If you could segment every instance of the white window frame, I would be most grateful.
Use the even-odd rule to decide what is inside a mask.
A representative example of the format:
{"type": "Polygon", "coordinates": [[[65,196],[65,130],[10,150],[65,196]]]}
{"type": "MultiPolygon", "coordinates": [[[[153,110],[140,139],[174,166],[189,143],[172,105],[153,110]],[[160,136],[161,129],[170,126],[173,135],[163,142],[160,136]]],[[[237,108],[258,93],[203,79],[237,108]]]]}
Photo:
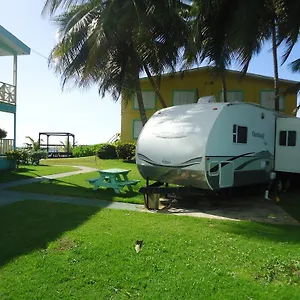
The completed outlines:
{"type": "Polygon", "coordinates": [[[232,138],[233,145],[234,144],[244,145],[248,143],[248,126],[244,125],[233,124],[233,137],[235,137],[235,142],[232,138]],[[243,127],[246,128],[247,132],[246,143],[240,142],[239,141],[239,134],[238,136],[239,127],[243,127]],[[234,132],[234,125],[236,130],[234,132]]]}
{"type": "Polygon", "coordinates": [[[297,131],[295,130],[280,130],[279,135],[279,139],[278,144],[279,146],[288,147],[295,147],[297,143],[297,131]],[[291,132],[294,132],[295,134],[295,145],[290,145],[288,144],[289,138],[289,136],[291,132]],[[280,144],[280,136],[281,132],[285,132],[286,136],[285,144],[280,144]]]}
{"type": "MultiPolygon", "coordinates": [[[[227,102],[243,102],[244,100],[244,94],[242,90],[229,90],[226,92],[227,96],[227,102]]],[[[220,91],[219,95],[220,95],[219,101],[222,102],[223,102],[223,91],[220,91]]]]}
{"type": "MultiPolygon", "coordinates": [[[[275,103],[274,99],[275,95],[275,91],[273,90],[261,90],[260,93],[260,105],[265,108],[270,109],[275,109],[275,103]],[[264,99],[264,97],[267,97],[267,99],[264,99]],[[265,101],[265,104],[262,102],[265,101]],[[270,104],[271,102],[272,104],[271,106],[270,104]],[[272,102],[273,100],[273,104],[272,102]],[[267,102],[268,104],[266,104],[267,102]]],[[[285,98],[282,96],[280,96],[279,105],[279,110],[282,111],[285,109],[285,98]]]]}
{"type": "MultiPolygon", "coordinates": [[[[145,90],[143,91],[142,92],[143,101],[145,109],[145,110],[149,110],[157,108],[156,107],[156,96],[155,91],[151,90],[145,90]]],[[[134,94],[133,101],[133,109],[139,109],[138,105],[137,96],[138,95],[134,94]]]]}
{"type": "Polygon", "coordinates": [[[143,127],[141,120],[135,119],[134,121],[133,119],[132,126],[132,138],[136,140],[136,138],[137,140],[143,127]],[[139,131],[138,133],[135,131],[139,131]]]}
{"type": "Polygon", "coordinates": [[[172,105],[174,106],[188,104],[196,103],[197,101],[197,96],[196,89],[193,89],[189,90],[173,90],[172,95],[172,105]],[[175,94],[178,93],[193,93],[193,99],[189,99],[189,100],[183,103],[177,104],[175,102],[175,94]]]}

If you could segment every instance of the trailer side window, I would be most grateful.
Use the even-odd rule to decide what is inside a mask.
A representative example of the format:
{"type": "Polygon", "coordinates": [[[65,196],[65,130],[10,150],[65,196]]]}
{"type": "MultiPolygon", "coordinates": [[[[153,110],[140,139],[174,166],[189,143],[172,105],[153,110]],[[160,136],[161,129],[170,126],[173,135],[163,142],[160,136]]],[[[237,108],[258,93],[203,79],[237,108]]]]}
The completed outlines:
{"type": "Polygon", "coordinates": [[[248,128],[244,126],[240,126],[235,124],[233,126],[233,143],[247,143],[247,138],[248,128]]]}
{"type": "Polygon", "coordinates": [[[288,134],[288,146],[295,146],[296,144],[296,131],[289,131],[288,134]]]}
{"type": "Polygon", "coordinates": [[[279,145],[282,146],[286,146],[286,141],[287,131],[280,131],[279,141],[279,145]]]}
{"type": "Polygon", "coordinates": [[[296,131],[280,131],[279,136],[279,145],[282,146],[295,146],[296,144],[296,131]]]}

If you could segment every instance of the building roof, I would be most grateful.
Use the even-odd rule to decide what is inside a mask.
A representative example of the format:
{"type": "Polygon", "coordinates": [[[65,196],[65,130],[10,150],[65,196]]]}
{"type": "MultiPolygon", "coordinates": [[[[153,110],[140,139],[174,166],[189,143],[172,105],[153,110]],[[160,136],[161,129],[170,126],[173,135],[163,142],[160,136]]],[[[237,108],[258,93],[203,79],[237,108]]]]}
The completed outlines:
{"type": "MultiPolygon", "coordinates": [[[[267,80],[270,81],[274,81],[274,78],[270,76],[261,75],[247,72],[245,75],[247,77],[251,77],[257,79],[267,80]]],[[[206,67],[193,68],[185,70],[183,71],[186,73],[192,73],[202,71],[211,70],[212,68],[208,66],[204,66],[206,67]]],[[[279,79],[282,83],[295,84],[299,82],[297,81],[279,78],[279,79]]],[[[243,73],[239,71],[226,69],[226,72],[229,73],[241,76],[243,73]]],[[[163,77],[171,76],[174,74],[172,73],[166,73],[161,76],[163,77]]],[[[177,72],[173,73],[175,74],[180,74],[183,72],[179,71],[177,72]]],[[[143,80],[148,79],[147,77],[142,77],[141,79],[143,80]]]]}
{"type": "Polygon", "coordinates": [[[29,55],[31,51],[31,49],[16,37],[2,26],[0,24],[0,56],[24,55],[29,55]]]}

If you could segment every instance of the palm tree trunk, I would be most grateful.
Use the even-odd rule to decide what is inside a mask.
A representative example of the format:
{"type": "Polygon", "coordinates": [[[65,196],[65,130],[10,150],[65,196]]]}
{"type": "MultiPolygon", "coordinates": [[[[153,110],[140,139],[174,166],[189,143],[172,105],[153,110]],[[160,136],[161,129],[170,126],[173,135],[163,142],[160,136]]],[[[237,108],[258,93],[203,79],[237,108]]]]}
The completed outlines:
{"type": "Polygon", "coordinates": [[[222,86],[223,98],[223,102],[227,102],[227,90],[226,81],[226,77],[224,72],[222,72],[221,75],[222,86]]]}
{"type": "Polygon", "coordinates": [[[135,91],[137,95],[137,99],[139,110],[141,120],[143,127],[146,124],[147,120],[146,112],[145,109],[142,95],[140,81],[139,76],[137,76],[136,83],[136,91],[135,91]]]}
{"type": "Polygon", "coordinates": [[[157,95],[162,107],[164,108],[168,107],[167,106],[161,94],[159,89],[152,76],[147,66],[145,65],[144,64],[144,68],[148,78],[157,95]]]}
{"type": "Polygon", "coordinates": [[[275,20],[273,21],[272,32],[272,49],[273,55],[274,73],[274,81],[275,99],[275,110],[278,111],[279,111],[279,84],[278,65],[277,51],[276,38],[276,27],[275,20]]]}

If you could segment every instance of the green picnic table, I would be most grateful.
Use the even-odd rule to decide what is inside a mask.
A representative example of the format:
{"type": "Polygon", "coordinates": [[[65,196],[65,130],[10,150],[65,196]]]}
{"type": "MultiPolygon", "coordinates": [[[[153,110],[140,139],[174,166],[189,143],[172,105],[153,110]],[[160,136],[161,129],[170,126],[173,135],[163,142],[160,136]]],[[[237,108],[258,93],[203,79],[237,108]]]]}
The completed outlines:
{"type": "Polygon", "coordinates": [[[123,189],[126,185],[129,191],[133,191],[132,186],[132,185],[136,185],[140,180],[129,180],[128,178],[128,174],[131,170],[112,168],[114,169],[98,170],[100,176],[96,178],[87,179],[88,182],[93,186],[93,190],[97,190],[100,187],[113,188],[115,192],[119,194],[121,189],[123,189]]]}

